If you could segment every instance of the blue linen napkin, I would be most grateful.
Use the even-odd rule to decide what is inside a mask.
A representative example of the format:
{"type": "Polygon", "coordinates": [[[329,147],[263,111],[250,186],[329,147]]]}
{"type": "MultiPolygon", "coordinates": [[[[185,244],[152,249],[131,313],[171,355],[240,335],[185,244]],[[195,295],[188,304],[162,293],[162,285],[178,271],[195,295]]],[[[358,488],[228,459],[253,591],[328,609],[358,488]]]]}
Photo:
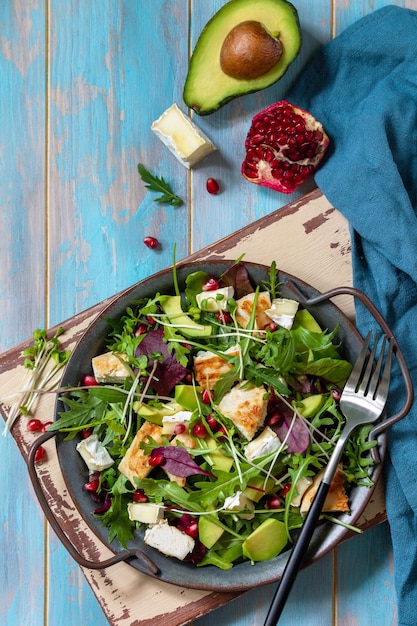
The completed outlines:
{"type": "MultiPolygon", "coordinates": [[[[387,5],[361,19],[320,50],[298,77],[286,99],[310,112],[323,124],[332,141],[325,160],[315,177],[316,183],[333,206],[348,219],[351,233],[354,286],[365,292],[384,316],[397,338],[409,367],[413,382],[417,383],[417,11],[387,5]]],[[[404,626],[417,626],[417,406],[407,416],[388,431],[388,457],[385,468],[387,514],[392,536],[399,625],[404,626]]],[[[394,372],[389,412],[393,415],[404,403],[404,391],[398,371],[394,372]]],[[[356,308],[357,325],[363,336],[377,324],[359,302],[356,308]]]]}

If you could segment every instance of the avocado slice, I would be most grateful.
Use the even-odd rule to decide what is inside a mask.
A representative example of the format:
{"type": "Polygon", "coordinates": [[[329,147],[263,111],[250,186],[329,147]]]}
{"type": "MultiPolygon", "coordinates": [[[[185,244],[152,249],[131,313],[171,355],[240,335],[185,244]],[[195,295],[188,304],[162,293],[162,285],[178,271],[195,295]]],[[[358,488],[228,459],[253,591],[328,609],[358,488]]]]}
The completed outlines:
{"type": "Polygon", "coordinates": [[[202,31],[192,54],[183,92],[184,103],[200,115],[209,115],[236,97],[255,92],[270,86],[281,78],[298,54],[301,46],[301,33],[297,11],[291,3],[286,0],[230,0],[211,18],[202,31]]]}
{"type": "Polygon", "coordinates": [[[214,545],[222,535],[224,531],[220,526],[203,515],[204,516],[200,516],[198,524],[199,532],[199,538],[201,542],[205,546],[209,549],[213,547],[214,545]]]}
{"type": "Polygon", "coordinates": [[[283,549],[286,545],[288,540],[285,524],[273,518],[268,518],[249,535],[243,543],[243,555],[252,561],[263,561],[271,559],[277,556],[283,549]]]}
{"type": "Polygon", "coordinates": [[[311,332],[318,333],[323,332],[320,326],[313,316],[308,310],[304,309],[299,309],[295,315],[293,327],[294,329],[300,327],[300,326],[311,332]]]}
{"type": "Polygon", "coordinates": [[[213,328],[209,325],[201,325],[196,322],[182,310],[181,301],[181,296],[177,296],[167,296],[161,297],[160,303],[164,311],[168,317],[171,323],[176,325],[185,336],[190,337],[210,337],[213,328]]]}

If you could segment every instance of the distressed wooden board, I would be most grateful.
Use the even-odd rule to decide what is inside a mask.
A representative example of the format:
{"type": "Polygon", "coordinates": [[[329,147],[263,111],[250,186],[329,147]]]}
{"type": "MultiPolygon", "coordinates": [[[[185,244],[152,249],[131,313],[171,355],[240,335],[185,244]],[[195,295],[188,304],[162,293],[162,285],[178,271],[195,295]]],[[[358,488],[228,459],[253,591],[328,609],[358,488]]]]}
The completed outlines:
{"type": "MultiPolygon", "coordinates": [[[[346,221],[328,202],[318,189],[298,200],[190,257],[189,260],[210,259],[234,259],[243,254],[247,260],[269,265],[274,259],[281,269],[311,283],[321,291],[352,283],[349,257],[349,234],[346,221]],[[305,264],[305,258],[315,258],[314,264],[305,264]],[[280,242],[292,242],[290,247],[280,242]]],[[[85,569],[84,573],[110,624],[119,626],[156,624],[155,618],[168,625],[178,626],[217,608],[234,598],[238,594],[222,594],[185,589],[156,581],[122,563],[102,571],[85,569]]],[[[68,493],[60,471],[53,442],[48,442],[48,461],[40,468],[39,477],[56,517],[73,544],[87,557],[101,560],[110,557],[111,553],[91,531],[79,514],[68,493]]],[[[0,357],[0,397],[18,390],[24,373],[20,352],[31,343],[27,341],[0,357]]],[[[101,310],[112,297],[64,322],[64,347],[72,348],[101,310]]],[[[368,529],[385,520],[382,485],[378,486],[360,521],[360,528],[368,529]]],[[[12,434],[24,458],[36,435],[27,431],[24,418],[13,426],[12,434]]],[[[41,415],[43,420],[53,419],[55,398],[53,394],[40,397],[35,415],[41,415]]],[[[355,313],[351,301],[342,301],[343,308],[352,318],[355,313]]],[[[3,406],[2,412],[6,415],[8,410],[3,406]]]]}

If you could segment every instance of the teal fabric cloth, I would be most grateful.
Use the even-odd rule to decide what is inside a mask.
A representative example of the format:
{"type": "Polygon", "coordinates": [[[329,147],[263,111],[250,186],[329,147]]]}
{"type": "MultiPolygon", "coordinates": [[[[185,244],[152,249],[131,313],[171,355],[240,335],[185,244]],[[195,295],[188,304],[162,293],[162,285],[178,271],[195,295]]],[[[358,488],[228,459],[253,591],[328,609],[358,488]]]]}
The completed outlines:
{"type": "MultiPolygon", "coordinates": [[[[331,203],[348,219],[351,231],[354,286],[364,291],[383,314],[398,340],[414,381],[417,382],[417,11],[392,6],[387,6],[361,19],[321,49],[301,73],[286,99],[309,111],[322,122],[332,141],[325,159],[315,177],[316,183],[331,203]]],[[[388,458],[385,467],[387,512],[392,535],[399,624],[405,626],[417,626],[417,409],[414,405],[409,415],[388,431],[388,458]]],[[[398,369],[394,374],[389,410],[392,414],[404,403],[404,393],[398,369]]],[[[377,324],[359,303],[356,309],[358,327],[363,335],[377,324]]]]}

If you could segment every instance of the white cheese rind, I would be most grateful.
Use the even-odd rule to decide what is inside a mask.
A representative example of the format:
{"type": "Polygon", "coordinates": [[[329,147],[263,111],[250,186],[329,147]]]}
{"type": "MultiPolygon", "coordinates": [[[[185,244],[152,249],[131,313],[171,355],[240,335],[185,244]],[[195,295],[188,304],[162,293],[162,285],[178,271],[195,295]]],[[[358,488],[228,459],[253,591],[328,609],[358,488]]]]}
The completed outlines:
{"type": "Polygon", "coordinates": [[[299,303],[295,300],[283,298],[273,299],[271,308],[266,310],[265,313],[277,324],[289,330],[291,329],[299,306],[299,303]]]}
{"type": "Polygon", "coordinates": [[[250,461],[267,455],[278,450],[281,445],[281,441],[273,430],[268,425],[260,435],[247,444],[244,451],[246,458],[250,461]]]}
{"type": "Polygon", "coordinates": [[[148,545],[158,550],[164,554],[182,560],[194,549],[195,541],[190,536],[182,532],[178,528],[169,525],[167,521],[163,520],[147,529],[144,536],[144,542],[148,545]]]}
{"type": "Polygon", "coordinates": [[[110,467],[114,464],[114,461],[109,454],[106,448],[101,443],[96,435],[92,434],[77,444],[76,449],[84,460],[88,468],[92,472],[97,471],[101,471],[110,467]]]}
{"type": "Polygon", "coordinates": [[[175,427],[179,424],[183,424],[188,428],[192,415],[192,411],[179,411],[172,415],[164,415],[162,418],[162,435],[171,435],[175,433],[175,427]]]}
{"type": "Polygon", "coordinates": [[[204,132],[199,129],[195,123],[179,109],[175,102],[155,121],[151,124],[151,129],[178,160],[188,169],[196,164],[209,154],[217,149],[204,132]]]}

